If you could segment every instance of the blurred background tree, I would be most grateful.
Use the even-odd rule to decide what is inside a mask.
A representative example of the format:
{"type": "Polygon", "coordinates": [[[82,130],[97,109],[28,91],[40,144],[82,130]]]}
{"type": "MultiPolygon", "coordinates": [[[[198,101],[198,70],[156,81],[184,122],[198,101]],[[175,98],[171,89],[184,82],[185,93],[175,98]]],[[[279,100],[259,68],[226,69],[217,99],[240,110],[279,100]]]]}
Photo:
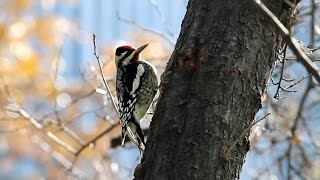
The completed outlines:
{"type": "MultiPolygon", "coordinates": [[[[187,1],[180,0],[174,1],[170,0],[104,1],[100,0],[88,1],[66,0],[1,0],[0,5],[0,127],[0,179],[64,179],[69,178],[96,179],[132,179],[134,168],[139,161],[139,152],[130,142],[122,149],[116,141],[120,134],[117,116],[103,84],[93,52],[92,33],[97,35],[98,51],[108,83],[114,93],[115,68],[113,58],[114,49],[121,44],[130,44],[137,46],[146,43],[150,44],[141,56],[156,65],[159,75],[163,72],[167,62],[172,52],[180,30],[180,25],[185,12],[187,1]]],[[[309,83],[310,78],[305,78],[292,88],[298,92],[282,92],[280,100],[274,99],[278,86],[271,83],[264,99],[263,109],[256,115],[257,119],[270,112],[270,116],[253,127],[250,138],[252,147],[247,156],[240,179],[285,179],[289,177],[312,178],[320,177],[316,170],[319,166],[319,102],[319,89],[313,87],[308,91],[302,114],[296,116],[309,83]],[[292,136],[292,124],[296,124],[296,134],[292,136]]],[[[319,47],[319,1],[303,0],[295,12],[294,27],[291,34],[311,47],[319,47]]],[[[295,81],[282,81],[283,86],[290,86],[309,74],[295,59],[288,49],[288,60],[284,67],[279,62],[273,77],[279,79],[282,67],[285,68],[284,77],[295,81]]],[[[148,115],[143,123],[143,128],[148,129],[151,115],[148,115]]]]}

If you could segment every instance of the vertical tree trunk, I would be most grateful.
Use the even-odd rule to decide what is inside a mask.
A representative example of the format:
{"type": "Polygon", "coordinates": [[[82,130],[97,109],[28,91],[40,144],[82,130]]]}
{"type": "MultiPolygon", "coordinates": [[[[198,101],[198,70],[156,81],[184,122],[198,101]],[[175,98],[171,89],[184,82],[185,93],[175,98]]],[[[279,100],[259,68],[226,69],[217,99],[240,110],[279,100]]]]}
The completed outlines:
{"type": "MultiPolygon", "coordinates": [[[[187,12],[182,24],[182,29],[172,56],[165,72],[162,76],[162,80],[160,92],[161,96],[150,127],[150,131],[144,155],[141,164],[136,168],[135,179],[232,179],[239,178],[239,173],[243,164],[245,155],[249,149],[249,143],[244,138],[231,153],[229,159],[224,159],[224,153],[250,123],[261,106],[260,97],[265,92],[267,83],[275,61],[275,48],[277,35],[274,28],[266,22],[264,18],[253,5],[252,0],[190,0],[188,5],[187,12]]],[[[275,14],[279,14],[281,9],[281,3],[277,0],[270,0],[268,4],[275,14]]]]}

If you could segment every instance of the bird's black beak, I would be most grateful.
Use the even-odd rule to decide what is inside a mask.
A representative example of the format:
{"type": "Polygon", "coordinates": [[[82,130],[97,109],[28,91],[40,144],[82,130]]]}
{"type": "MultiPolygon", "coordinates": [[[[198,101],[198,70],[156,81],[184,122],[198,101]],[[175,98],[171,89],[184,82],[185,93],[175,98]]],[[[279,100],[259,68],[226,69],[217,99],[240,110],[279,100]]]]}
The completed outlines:
{"type": "Polygon", "coordinates": [[[145,49],[148,45],[149,44],[146,44],[140,47],[134,51],[136,55],[137,54],[138,54],[145,49]]]}

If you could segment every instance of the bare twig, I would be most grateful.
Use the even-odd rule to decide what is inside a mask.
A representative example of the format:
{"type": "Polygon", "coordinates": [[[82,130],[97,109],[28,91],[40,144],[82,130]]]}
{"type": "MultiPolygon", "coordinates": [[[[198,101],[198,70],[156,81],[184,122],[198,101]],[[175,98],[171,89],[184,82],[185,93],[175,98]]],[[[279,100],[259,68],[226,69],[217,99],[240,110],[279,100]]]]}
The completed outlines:
{"type": "Polygon", "coordinates": [[[59,129],[64,130],[62,131],[68,135],[79,144],[82,145],[84,144],[84,142],[76,133],[71,130],[66,126],[65,127],[65,122],[63,126],[59,126],[59,129]]]}
{"type": "Polygon", "coordinates": [[[280,55],[279,55],[280,57],[282,53],[283,55],[283,59],[281,56],[281,62],[280,60],[281,66],[281,70],[279,80],[276,84],[278,86],[276,92],[274,96],[274,98],[279,99],[280,97],[280,89],[283,89],[281,85],[281,83],[283,79],[284,70],[286,59],[286,55],[287,47],[288,47],[286,43],[284,47],[284,48],[280,55]]]}
{"type": "Polygon", "coordinates": [[[96,50],[96,36],[97,35],[93,34],[93,40],[94,50],[94,54],[98,63],[100,72],[105,86],[106,87],[111,100],[112,100],[113,105],[117,113],[118,115],[119,113],[114,97],[112,94],[111,90],[105,78],[102,68],[99,57],[96,50]]]}
{"type": "Polygon", "coordinates": [[[310,59],[302,50],[299,45],[295,38],[291,36],[289,31],[287,29],[271,11],[259,0],[253,0],[258,6],[262,13],[269,18],[274,25],[280,32],[283,36],[282,36],[290,46],[290,47],[294,53],[309,72],[314,76],[318,83],[320,83],[320,76],[319,69],[310,59]]]}
{"type": "MultiPolygon", "coordinates": [[[[59,48],[57,57],[55,65],[54,76],[52,82],[52,87],[55,87],[56,82],[58,78],[59,70],[59,66],[61,59],[62,48],[63,46],[59,48]]],[[[56,95],[57,97],[57,92],[54,90],[52,90],[51,92],[52,94],[53,100],[52,104],[53,102],[53,109],[55,116],[56,114],[58,124],[60,125],[58,126],[63,126],[62,124],[61,117],[60,119],[59,114],[57,110],[57,103],[55,99],[56,95]]]]}
{"type": "Polygon", "coordinates": [[[310,26],[311,33],[310,31],[311,35],[311,47],[314,47],[315,45],[315,33],[316,17],[316,4],[315,0],[312,0],[311,5],[312,6],[311,13],[311,25],[310,23],[311,27],[310,26]]]}
{"type": "Polygon", "coordinates": [[[289,89],[296,85],[300,83],[305,79],[312,76],[311,74],[308,75],[301,78],[301,79],[294,83],[284,88],[289,89]]]}
{"type": "Polygon", "coordinates": [[[89,141],[85,144],[78,150],[74,153],[75,157],[75,159],[73,161],[72,165],[68,170],[72,171],[80,155],[83,151],[84,150],[89,147],[90,147],[95,144],[97,140],[98,140],[106,134],[110,132],[116,127],[120,124],[119,123],[115,123],[117,124],[114,124],[108,128],[103,131],[91,140],[89,141]]]}
{"type": "Polygon", "coordinates": [[[76,151],[73,147],[69,145],[62,140],[51,132],[52,131],[46,131],[43,125],[40,123],[23,109],[21,106],[16,103],[9,90],[6,84],[5,85],[5,92],[9,98],[10,102],[14,108],[15,109],[6,109],[9,111],[14,112],[19,114],[31,123],[34,127],[42,132],[48,137],[56,143],[64,148],[71,153],[74,154],[76,151]]]}
{"type": "MultiPolygon", "coordinates": [[[[54,149],[51,145],[44,141],[38,136],[36,135],[34,135],[32,136],[33,142],[37,143],[42,150],[50,154],[51,154],[52,157],[66,169],[70,168],[72,165],[73,164],[60,153],[54,150],[54,149]]],[[[84,178],[86,173],[83,172],[77,168],[78,169],[74,169],[72,172],[73,175],[79,178],[84,178]]]]}
{"type": "Polygon", "coordinates": [[[15,103],[12,98],[12,103],[16,106],[16,110],[12,110],[12,112],[14,112],[18,113],[27,120],[36,128],[41,131],[45,133],[44,134],[56,143],[64,148],[71,153],[74,154],[76,153],[76,150],[71,146],[66,143],[58,137],[51,132],[52,131],[47,131],[45,130],[43,125],[38,122],[37,120],[32,117],[23,109],[16,103],[15,103]]]}
{"type": "Polygon", "coordinates": [[[165,24],[166,31],[168,34],[169,35],[173,38],[175,37],[174,33],[170,30],[169,24],[168,24],[166,19],[157,3],[156,4],[155,0],[149,0],[149,3],[153,6],[156,11],[156,12],[160,18],[163,24],[164,26],[165,24]]]}
{"type": "Polygon", "coordinates": [[[29,123],[28,125],[21,127],[17,127],[9,129],[0,129],[0,133],[14,133],[20,130],[29,128],[30,127],[31,127],[29,123]]]}
{"type": "Polygon", "coordinates": [[[118,20],[125,23],[136,27],[144,31],[152,33],[164,39],[172,46],[176,45],[175,44],[171,39],[167,37],[163,34],[159,32],[152,30],[142,26],[131,20],[127,19],[124,18],[120,16],[119,12],[117,12],[117,16],[118,20]]]}
{"type": "Polygon", "coordinates": [[[311,79],[310,79],[306,90],[303,95],[302,100],[300,102],[299,108],[295,119],[294,120],[294,124],[291,130],[293,135],[294,133],[295,135],[295,132],[297,128],[298,121],[301,116],[303,109],[304,104],[306,100],[311,89],[314,87],[312,82],[311,79]]]}
{"type": "Polygon", "coordinates": [[[268,113],[262,117],[261,118],[257,120],[252,122],[241,134],[230,146],[224,153],[224,157],[227,161],[228,160],[232,157],[230,157],[231,152],[235,147],[240,140],[251,130],[251,128],[259,122],[267,118],[271,113],[268,113]]]}
{"type": "MultiPolygon", "coordinates": [[[[69,169],[71,172],[75,164],[78,159],[80,154],[88,147],[95,144],[96,141],[112,130],[120,124],[118,123],[114,124],[113,125],[106,129],[91,140],[86,143],[78,150],[74,153],[75,157],[75,158],[72,164],[73,164],[69,169]]],[[[104,75],[100,61],[99,57],[96,50],[96,36],[97,35],[93,34],[93,38],[94,54],[97,60],[99,67],[100,72],[105,86],[113,103],[113,105],[119,116],[119,112],[115,101],[111,91],[107,82],[104,75]]]]}
{"type": "Polygon", "coordinates": [[[289,6],[291,6],[289,7],[293,9],[297,6],[289,0],[283,0],[283,2],[287,4],[289,6]]]}
{"type": "MultiPolygon", "coordinates": [[[[288,166],[288,171],[287,173],[289,178],[287,179],[291,179],[291,174],[290,172],[292,169],[294,173],[297,174],[293,166],[292,160],[292,156],[293,152],[294,151],[293,146],[296,145],[300,148],[301,153],[304,154],[303,148],[301,146],[300,141],[298,138],[298,134],[297,136],[296,131],[298,127],[298,123],[301,118],[302,113],[304,105],[308,96],[308,95],[313,87],[313,83],[310,79],[307,88],[308,89],[306,89],[300,102],[299,108],[297,112],[297,114],[293,122],[294,122],[292,127],[290,128],[291,132],[291,136],[287,138],[290,140],[289,145],[287,152],[287,159],[289,167],[288,166]]],[[[306,155],[302,157],[305,157],[304,160],[308,162],[308,160],[306,159],[306,155]]]]}
{"type": "MultiPolygon", "coordinates": [[[[93,90],[83,95],[82,96],[72,100],[70,104],[71,105],[63,108],[58,111],[60,113],[64,112],[65,111],[69,108],[71,107],[69,106],[76,104],[78,102],[83,99],[88,97],[94,94],[96,91],[94,88],[93,90]]],[[[45,114],[38,119],[45,119],[52,115],[54,115],[54,112],[50,112],[46,114],[45,114]]]]}
{"type": "Polygon", "coordinates": [[[118,123],[116,124],[114,124],[108,128],[103,131],[91,140],[89,141],[84,145],[77,151],[76,150],[75,156],[79,156],[77,155],[81,154],[82,151],[93,144],[95,144],[96,141],[106,134],[110,132],[116,127],[119,125],[118,123]]]}

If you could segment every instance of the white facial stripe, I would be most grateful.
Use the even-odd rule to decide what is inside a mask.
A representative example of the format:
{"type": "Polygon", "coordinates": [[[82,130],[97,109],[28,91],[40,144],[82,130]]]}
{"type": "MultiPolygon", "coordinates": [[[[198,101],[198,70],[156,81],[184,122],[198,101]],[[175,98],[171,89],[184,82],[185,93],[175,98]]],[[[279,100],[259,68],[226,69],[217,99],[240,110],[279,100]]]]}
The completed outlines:
{"type": "MultiPolygon", "coordinates": [[[[134,57],[135,53],[131,53],[129,56],[124,59],[122,63],[124,64],[128,64],[133,57],[134,57]]],[[[126,54],[125,52],[124,54],[126,54]]]]}
{"type": "Polygon", "coordinates": [[[121,58],[123,58],[126,53],[127,52],[123,52],[120,56],[115,56],[115,59],[117,63],[121,58]]]}
{"type": "Polygon", "coordinates": [[[135,79],[134,78],[132,90],[130,93],[130,95],[133,95],[139,86],[140,84],[140,78],[143,74],[145,70],[144,69],[143,65],[141,64],[139,64],[137,68],[137,73],[135,79]]]}
{"type": "Polygon", "coordinates": [[[124,57],[126,53],[127,52],[123,52],[122,54],[121,52],[120,58],[124,57]]]}

